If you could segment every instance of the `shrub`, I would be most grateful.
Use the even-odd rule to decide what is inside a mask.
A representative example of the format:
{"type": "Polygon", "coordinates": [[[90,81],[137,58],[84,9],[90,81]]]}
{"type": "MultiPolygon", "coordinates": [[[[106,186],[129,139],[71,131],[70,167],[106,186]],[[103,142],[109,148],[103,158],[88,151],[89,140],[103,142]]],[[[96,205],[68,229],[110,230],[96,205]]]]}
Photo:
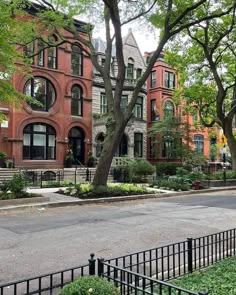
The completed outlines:
{"type": "Polygon", "coordinates": [[[66,286],[60,291],[59,295],[90,295],[88,294],[95,295],[119,295],[120,293],[119,291],[113,284],[102,278],[90,276],[85,276],[87,277],[81,277],[75,281],[66,286]]]}
{"type": "Polygon", "coordinates": [[[114,168],[113,173],[115,181],[116,180],[122,182],[138,182],[142,181],[144,176],[151,175],[155,172],[155,167],[148,162],[148,161],[141,159],[137,159],[133,160],[129,159],[124,159],[123,161],[123,165],[114,168]]]}
{"type": "MultiPolygon", "coordinates": [[[[215,180],[223,180],[224,178],[224,174],[223,170],[220,170],[212,174],[210,174],[208,175],[210,179],[215,180]]],[[[226,171],[226,179],[236,179],[236,172],[234,171],[226,171]]]]}
{"type": "Polygon", "coordinates": [[[206,174],[205,174],[201,171],[194,171],[190,173],[189,176],[189,177],[193,182],[197,180],[201,181],[207,178],[206,174]]]}
{"type": "Polygon", "coordinates": [[[185,191],[190,189],[192,185],[191,181],[188,180],[190,179],[186,179],[178,177],[170,177],[167,179],[161,178],[157,180],[153,183],[153,186],[157,186],[157,187],[169,190],[173,190],[177,191],[180,190],[185,191]]]}
{"type": "Polygon", "coordinates": [[[158,176],[169,175],[175,175],[176,173],[176,171],[177,167],[181,167],[183,166],[179,163],[158,163],[156,166],[156,173],[158,176]]]}
{"type": "Polygon", "coordinates": [[[26,177],[21,173],[16,173],[12,176],[14,177],[9,181],[7,183],[9,189],[15,196],[19,198],[20,197],[24,195],[24,191],[27,185],[26,177]]]}
{"type": "Polygon", "coordinates": [[[149,163],[148,161],[139,159],[141,160],[136,160],[131,163],[131,168],[134,175],[142,176],[151,175],[153,174],[155,170],[154,166],[149,163]]]}

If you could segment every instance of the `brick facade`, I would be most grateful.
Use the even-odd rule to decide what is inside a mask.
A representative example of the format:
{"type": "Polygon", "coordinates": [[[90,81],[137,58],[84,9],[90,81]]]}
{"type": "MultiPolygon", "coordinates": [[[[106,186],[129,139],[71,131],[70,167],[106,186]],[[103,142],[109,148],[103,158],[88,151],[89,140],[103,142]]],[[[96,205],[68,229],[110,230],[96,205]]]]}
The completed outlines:
{"type": "MultiPolygon", "coordinates": [[[[38,108],[25,102],[22,103],[22,108],[9,107],[2,105],[0,109],[4,111],[8,118],[8,127],[4,129],[3,124],[0,130],[0,140],[1,150],[6,152],[8,158],[15,158],[15,167],[32,168],[56,168],[63,167],[65,154],[68,148],[73,149],[74,158],[78,158],[83,164],[86,162],[88,152],[91,148],[92,120],[91,121],[92,105],[92,65],[90,60],[82,51],[82,73],[79,75],[72,74],[71,58],[72,54],[72,45],[68,43],[64,43],[57,48],[57,63],[56,68],[50,68],[49,52],[48,48],[44,50],[44,66],[38,66],[39,61],[39,57],[35,55],[32,67],[32,77],[34,77],[34,82],[28,82],[30,78],[19,73],[14,76],[13,81],[13,85],[19,92],[24,93],[27,82],[29,91],[40,92],[44,88],[51,92],[54,100],[51,106],[46,110],[35,110],[38,108]],[[72,99],[72,86],[78,86],[81,92],[82,112],[80,115],[72,115],[71,107],[72,99]],[[54,133],[53,135],[42,134],[49,128],[44,126],[51,126],[54,133]],[[69,132],[73,129],[79,134],[79,138],[69,132]],[[39,77],[42,85],[38,85],[35,81],[35,77],[39,77]],[[45,141],[48,151],[43,151],[42,145],[45,141]],[[32,132],[26,135],[27,126],[32,132]],[[34,130],[41,130],[37,135],[34,130]],[[79,145],[79,150],[75,145],[77,144],[79,145]]],[[[69,32],[63,31],[61,33],[68,37],[72,43],[78,45],[81,50],[83,46],[73,39],[69,32]]],[[[81,22],[75,22],[79,32],[86,37],[80,29],[81,22]]]]}
{"type": "MultiPolygon", "coordinates": [[[[195,143],[197,139],[203,139],[203,154],[208,157],[210,153],[210,145],[209,130],[206,128],[202,128],[200,131],[194,130],[193,123],[193,117],[189,114],[185,114],[183,107],[184,101],[182,101],[180,105],[176,106],[173,100],[173,89],[178,86],[178,78],[173,68],[171,68],[164,60],[162,54],[158,60],[157,60],[147,81],[147,87],[148,91],[147,98],[147,128],[150,128],[155,122],[164,118],[164,111],[166,103],[169,102],[173,105],[173,111],[175,116],[179,116],[181,120],[187,122],[192,126],[192,130],[191,134],[193,143],[189,143],[192,149],[195,149],[195,143]],[[174,84],[174,88],[172,88],[172,80],[174,84]]],[[[151,163],[160,162],[164,162],[168,160],[173,161],[178,161],[178,159],[167,159],[163,154],[163,143],[155,143],[154,148],[151,145],[151,140],[149,137],[147,140],[147,158],[151,163]]],[[[151,53],[145,53],[145,59],[147,60],[151,53]]],[[[199,146],[201,143],[199,140],[199,146]]],[[[196,119],[199,120],[199,117],[196,119]]],[[[197,109],[196,112],[197,115],[197,109]]]]}

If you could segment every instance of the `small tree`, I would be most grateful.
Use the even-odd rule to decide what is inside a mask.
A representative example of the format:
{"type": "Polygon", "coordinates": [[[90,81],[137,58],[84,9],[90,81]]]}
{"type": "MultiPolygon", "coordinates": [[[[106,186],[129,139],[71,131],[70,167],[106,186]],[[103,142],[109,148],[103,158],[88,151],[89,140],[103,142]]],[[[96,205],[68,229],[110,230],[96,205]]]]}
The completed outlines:
{"type": "Polygon", "coordinates": [[[162,120],[155,123],[149,130],[149,136],[156,138],[156,143],[160,145],[165,144],[165,140],[169,140],[169,145],[167,145],[168,150],[167,151],[167,160],[174,159],[178,159],[182,162],[187,158],[192,151],[191,148],[192,139],[191,138],[191,134],[192,132],[190,124],[181,120],[181,118],[172,116],[168,116],[162,120]]]}

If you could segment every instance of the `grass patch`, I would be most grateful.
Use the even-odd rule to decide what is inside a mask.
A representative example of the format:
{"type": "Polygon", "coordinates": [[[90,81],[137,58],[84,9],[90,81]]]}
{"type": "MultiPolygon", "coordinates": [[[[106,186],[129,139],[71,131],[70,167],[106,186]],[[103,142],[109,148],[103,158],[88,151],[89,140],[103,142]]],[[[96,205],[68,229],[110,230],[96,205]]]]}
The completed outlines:
{"type": "Polygon", "coordinates": [[[235,272],[236,266],[236,257],[228,258],[221,261],[207,268],[194,273],[190,275],[185,276],[182,278],[176,280],[170,281],[170,283],[188,290],[190,291],[197,292],[207,290],[209,294],[216,295],[232,295],[236,294],[236,270],[235,272]]]}
{"type": "Polygon", "coordinates": [[[144,187],[139,185],[131,184],[115,184],[104,186],[94,186],[90,184],[80,184],[73,188],[71,187],[66,189],[64,192],[60,191],[61,193],[75,197],[83,199],[96,198],[115,197],[117,196],[138,195],[154,193],[149,191],[144,187]]]}

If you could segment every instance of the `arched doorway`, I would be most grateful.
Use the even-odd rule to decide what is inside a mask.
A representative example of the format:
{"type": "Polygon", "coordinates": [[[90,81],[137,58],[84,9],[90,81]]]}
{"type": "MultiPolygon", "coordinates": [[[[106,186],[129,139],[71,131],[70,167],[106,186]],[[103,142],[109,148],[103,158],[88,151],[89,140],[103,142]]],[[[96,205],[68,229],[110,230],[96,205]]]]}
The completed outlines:
{"type": "Polygon", "coordinates": [[[84,164],[84,158],[85,142],[84,144],[85,137],[84,132],[81,128],[77,127],[73,127],[69,132],[68,139],[69,137],[69,146],[73,153],[73,164],[79,164],[79,162],[83,164],[84,164]]]}

